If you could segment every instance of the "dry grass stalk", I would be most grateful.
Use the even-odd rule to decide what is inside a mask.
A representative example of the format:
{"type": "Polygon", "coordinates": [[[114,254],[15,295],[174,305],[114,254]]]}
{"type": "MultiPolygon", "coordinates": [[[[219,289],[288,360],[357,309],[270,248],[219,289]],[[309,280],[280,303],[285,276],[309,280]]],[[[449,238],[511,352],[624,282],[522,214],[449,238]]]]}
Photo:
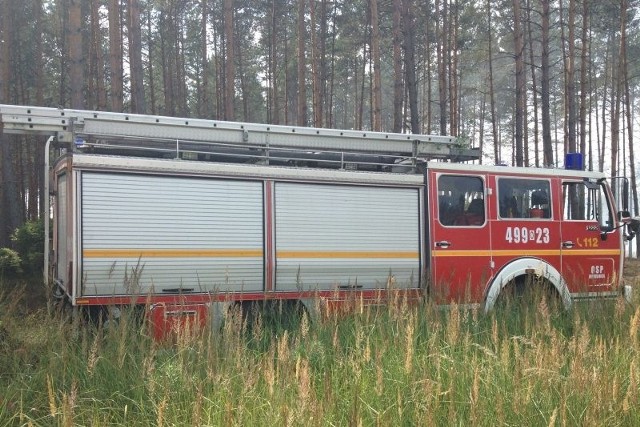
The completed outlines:
{"type": "Polygon", "coordinates": [[[46,380],[47,386],[47,391],[49,407],[49,412],[51,417],[54,418],[58,415],[58,410],[56,402],[56,398],[53,386],[53,380],[51,374],[47,374],[46,380]]]}
{"type": "Polygon", "coordinates": [[[478,366],[475,366],[473,376],[473,380],[471,389],[470,394],[470,425],[477,425],[478,421],[478,411],[480,391],[480,371],[478,366]]]}
{"type": "Polygon", "coordinates": [[[460,337],[461,319],[460,309],[458,305],[454,303],[450,306],[449,311],[449,315],[447,327],[447,341],[449,345],[453,346],[457,345],[460,337]]]}
{"type": "Polygon", "coordinates": [[[298,385],[298,400],[300,404],[299,412],[304,413],[310,401],[312,388],[309,364],[308,359],[299,357],[296,362],[296,367],[295,372],[298,385]]]}
{"type": "Polygon", "coordinates": [[[414,348],[414,336],[416,324],[416,317],[414,312],[411,312],[406,326],[406,330],[405,357],[404,367],[407,374],[411,374],[413,368],[414,348]]]}
{"type": "Polygon", "coordinates": [[[99,358],[99,351],[101,339],[101,334],[96,334],[93,341],[88,357],[87,362],[87,371],[90,377],[92,376],[98,360],[99,358]]]}
{"type": "Polygon", "coordinates": [[[159,405],[157,410],[156,427],[160,427],[164,426],[165,416],[165,412],[167,408],[169,399],[168,393],[167,395],[166,393],[159,405]]]}
{"type": "Polygon", "coordinates": [[[204,397],[203,394],[203,388],[200,382],[196,388],[196,392],[195,399],[192,412],[192,425],[196,427],[203,425],[202,414],[202,409],[204,397]]]}
{"type": "Polygon", "coordinates": [[[631,362],[629,369],[629,383],[627,387],[627,391],[624,398],[622,408],[624,413],[628,413],[631,408],[637,407],[638,401],[638,395],[639,391],[640,383],[638,376],[638,371],[635,360],[631,362]]]}
{"type": "Polygon", "coordinates": [[[63,393],[62,411],[63,419],[63,425],[66,427],[73,427],[75,423],[74,422],[74,412],[76,405],[77,397],[78,393],[77,382],[73,380],[69,394],[63,393]]]}
{"type": "Polygon", "coordinates": [[[630,321],[629,334],[630,339],[636,352],[640,351],[639,343],[640,341],[640,336],[639,332],[640,328],[640,306],[638,306],[635,311],[634,315],[630,321]]]}

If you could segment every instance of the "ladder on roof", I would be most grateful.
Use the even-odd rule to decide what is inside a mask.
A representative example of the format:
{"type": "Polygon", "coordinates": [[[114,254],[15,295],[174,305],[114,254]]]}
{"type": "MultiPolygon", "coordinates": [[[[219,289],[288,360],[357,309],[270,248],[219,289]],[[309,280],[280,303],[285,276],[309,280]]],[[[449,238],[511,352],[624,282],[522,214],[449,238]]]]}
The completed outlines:
{"type": "Polygon", "coordinates": [[[368,164],[372,166],[405,164],[410,165],[422,161],[437,159],[457,162],[475,160],[480,156],[479,149],[466,147],[454,137],[434,135],[419,135],[274,125],[121,113],[0,104],[0,130],[6,133],[25,134],[43,134],[56,137],[59,145],[75,151],[110,152],[115,154],[132,153],[139,155],[220,161],[310,165],[342,168],[350,164],[368,164]]]}

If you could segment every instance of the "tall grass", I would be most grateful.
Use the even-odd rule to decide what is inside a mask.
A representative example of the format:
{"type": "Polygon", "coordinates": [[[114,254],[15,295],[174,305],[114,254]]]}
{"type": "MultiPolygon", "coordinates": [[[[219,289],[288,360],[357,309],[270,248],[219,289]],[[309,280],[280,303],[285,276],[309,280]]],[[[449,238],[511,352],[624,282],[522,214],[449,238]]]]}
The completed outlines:
{"type": "Polygon", "coordinates": [[[577,306],[570,314],[556,311],[544,299],[532,306],[507,307],[489,315],[455,306],[445,309],[429,306],[409,307],[400,303],[389,308],[363,309],[350,316],[331,316],[313,324],[305,317],[284,327],[259,317],[250,327],[243,323],[241,316],[229,316],[221,331],[183,332],[170,344],[159,344],[150,338],[146,325],[126,310],[118,324],[109,328],[84,325],[64,315],[50,315],[46,309],[25,316],[16,308],[15,295],[0,296],[0,426],[19,425],[274,425],[640,425],[640,309],[622,302],[594,302],[577,306]]]}

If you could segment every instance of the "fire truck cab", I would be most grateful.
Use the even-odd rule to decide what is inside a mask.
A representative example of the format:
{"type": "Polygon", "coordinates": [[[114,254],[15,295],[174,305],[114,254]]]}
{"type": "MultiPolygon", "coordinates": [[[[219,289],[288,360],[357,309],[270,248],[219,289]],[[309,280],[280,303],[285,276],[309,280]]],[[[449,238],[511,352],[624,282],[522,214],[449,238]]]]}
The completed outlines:
{"type": "Polygon", "coordinates": [[[430,235],[432,294],[437,301],[468,301],[482,304],[486,310],[491,309],[504,288],[522,283],[532,276],[553,287],[567,308],[577,299],[617,296],[620,292],[619,281],[624,258],[623,241],[625,237],[623,217],[616,214],[616,207],[604,174],[584,171],[459,165],[455,164],[428,163],[427,177],[430,235]]]}

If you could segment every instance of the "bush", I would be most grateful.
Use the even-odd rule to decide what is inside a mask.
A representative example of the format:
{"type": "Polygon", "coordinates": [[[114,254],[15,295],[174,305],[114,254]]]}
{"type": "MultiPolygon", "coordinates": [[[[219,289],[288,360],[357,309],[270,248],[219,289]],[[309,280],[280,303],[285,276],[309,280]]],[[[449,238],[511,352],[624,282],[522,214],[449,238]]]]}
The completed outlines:
{"type": "Polygon", "coordinates": [[[22,272],[22,261],[18,253],[12,249],[6,248],[0,248],[0,275],[4,277],[14,277],[20,275],[22,272]]]}
{"type": "Polygon", "coordinates": [[[43,247],[44,245],[44,223],[42,219],[34,221],[29,221],[17,228],[11,237],[16,244],[16,249],[22,260],[21,269],[29,274],[36,274],[42,272],[44,257],[43,247]]]}

